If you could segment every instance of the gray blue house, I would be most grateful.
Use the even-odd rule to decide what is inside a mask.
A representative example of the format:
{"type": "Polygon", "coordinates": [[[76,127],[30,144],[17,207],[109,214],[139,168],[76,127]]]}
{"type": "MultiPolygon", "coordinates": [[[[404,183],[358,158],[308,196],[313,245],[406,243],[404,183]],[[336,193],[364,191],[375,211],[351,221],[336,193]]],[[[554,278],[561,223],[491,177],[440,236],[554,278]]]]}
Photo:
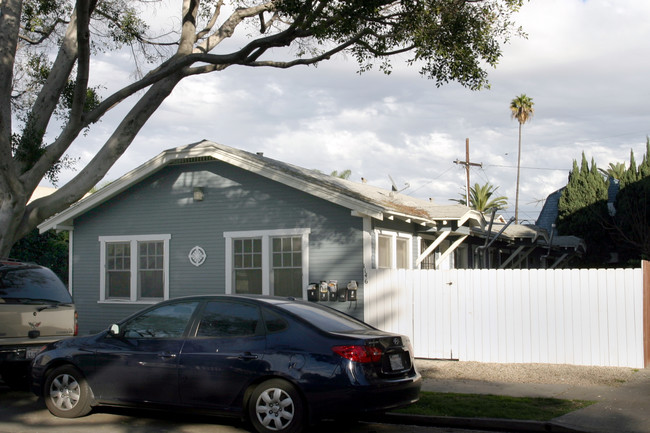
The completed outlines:
{"type": "Polygon", "coordinates": [[[477,254],[489,254],[494,265],[536,266],[541,256],[550,254],[546,232],[531,226],[518,226],[486,220],[484,215],[461,205],[442,205],[360,183],[344,180],[208,141],[168,150],[40,225],[40,230],[67,230],[70,234],[70,287],[80,314],[80,334],[98,331],[119,319],[157,301],[185,295],[231,293],[277,295],[316,300],[322,281],[331,291],[319,300],[363,319],[363,289],[366,269],[380,267],[411,269],[426,268],[480,267],[477,254]]]}

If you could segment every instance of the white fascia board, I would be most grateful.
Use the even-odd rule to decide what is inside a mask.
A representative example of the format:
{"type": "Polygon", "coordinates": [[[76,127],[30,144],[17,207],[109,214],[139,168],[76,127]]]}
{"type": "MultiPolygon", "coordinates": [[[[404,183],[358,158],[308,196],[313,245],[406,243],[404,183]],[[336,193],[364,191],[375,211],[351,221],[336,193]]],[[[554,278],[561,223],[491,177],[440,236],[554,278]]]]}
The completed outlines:
{"type": "Polygon", "coordinates": [[[476,211],[472,209],[468,209],[468,212],[463,215],[459,220],[458,225],[461,226],[471,219],[472,219],[481,224],[481,221],[483,221],[483,214],[480,212],[476,211]]]}
{"type": "MultiPolygon", "coordinates": [[[[386,211],[385,214],[388,215],[388,219],[393,219],[392,217],[398,218],[402,220],[406,221],[410,223],[411,222],[422,225],[423,224],[435,225],[436,221],[432,219],[401,213],[393,211],[386,211]]],[[[453,221],[453,218],[448,219],[453,221]]]]}
{"type": "Polygon", "coordinates": [[[378,213],[370,215],[370,214],[359,212],[361,211],[355,210],[351,210],[351,216],[355,217],[366,218],[368,217],[383,221],[384,217],[383,213],[378,213]]]}
{"type": "Polygon", "coordinates": [[[333,191],[325,186],[321,186],[275,169],[269,167],[262,163],[248,159],[241,158],[237,155],[222,151],[215,147],[212,156],[219,160],[257,174],[264,177],[294,188],[365,215],[375,218],[382,219],[384,210],[381,206],[373,205],[333,191]]]}
{"type": "Polygon", "coordinates": [[[387,211],[385,215],[393,216],[405,220],[409,219],[413,221],[411,222],[417,223],[422,225],[426,224],[436,226],[438,221],[456,221],[458,226],[462,226],[471,219],[478,221],[480,221],[479,213],[472,210],[468,210],[468,212],[464,214],[460,217],[438,217],[434,219],[420,217],[392,211],[387,211]]]}

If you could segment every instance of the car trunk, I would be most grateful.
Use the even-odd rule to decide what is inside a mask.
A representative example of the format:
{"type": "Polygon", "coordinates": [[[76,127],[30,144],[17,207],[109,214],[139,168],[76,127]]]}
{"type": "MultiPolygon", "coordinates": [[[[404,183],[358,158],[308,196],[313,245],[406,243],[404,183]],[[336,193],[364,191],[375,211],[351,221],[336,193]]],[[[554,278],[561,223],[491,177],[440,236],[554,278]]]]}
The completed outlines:
{"type": "Polygon", "coordinates": [[[355,359],[364,366],[368,374],[370,368],[376,377],[388,378],[392,377],[397,378],[407,376],[413,367],[413,350],[407,337],[396,335],[386,335],[383,333],[376,333],[372,331],[365,331],[355,332],[337,333],[337,335],[358,339],[355,343],[350,345],[348,350],[354,350],[351,348],[357,348],[366,352],[368,359],[365,354],[362,359],[355,359]]]}

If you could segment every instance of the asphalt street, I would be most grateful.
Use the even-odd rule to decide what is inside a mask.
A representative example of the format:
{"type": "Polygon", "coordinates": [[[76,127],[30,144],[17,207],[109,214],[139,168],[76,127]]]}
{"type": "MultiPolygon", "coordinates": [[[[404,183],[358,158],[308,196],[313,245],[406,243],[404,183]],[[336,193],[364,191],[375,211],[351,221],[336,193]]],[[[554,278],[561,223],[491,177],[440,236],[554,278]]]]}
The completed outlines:
{"type": "MultiPolygon", "coordinates": [[[[247,433],[251,432],[239,420],[233,419],[172,413],[106,408],[95,411],[85,417],[74,419],[62,419],[51,415],[42,402],[29,392],[17,392],[0,385],[0,433],[7,433],[76,433],[147,433],[155,432],[174,433],[247,433]]],[[[476,430],[470,430],[361,422],[341,422],[325,421],[310,429],[308,433],[448,433],[481,433],[476,430]]]]}

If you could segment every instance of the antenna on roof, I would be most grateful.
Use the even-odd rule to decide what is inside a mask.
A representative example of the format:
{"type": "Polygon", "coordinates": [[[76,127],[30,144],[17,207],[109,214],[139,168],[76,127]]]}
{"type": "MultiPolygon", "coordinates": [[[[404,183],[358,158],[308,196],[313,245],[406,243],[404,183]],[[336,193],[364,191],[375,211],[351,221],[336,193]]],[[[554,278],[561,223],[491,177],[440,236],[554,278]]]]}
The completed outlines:
{"type": "Polygon", "coordinates": [[[403,189],[399,190],[394,180],[390,174],[388,174],[388,176],[391,181],[392,186],[391,189],[391,196],[396,192],[400,193],[410,187],[410,185],[409,183],[405,183],[405,187],[403,189]]]}

